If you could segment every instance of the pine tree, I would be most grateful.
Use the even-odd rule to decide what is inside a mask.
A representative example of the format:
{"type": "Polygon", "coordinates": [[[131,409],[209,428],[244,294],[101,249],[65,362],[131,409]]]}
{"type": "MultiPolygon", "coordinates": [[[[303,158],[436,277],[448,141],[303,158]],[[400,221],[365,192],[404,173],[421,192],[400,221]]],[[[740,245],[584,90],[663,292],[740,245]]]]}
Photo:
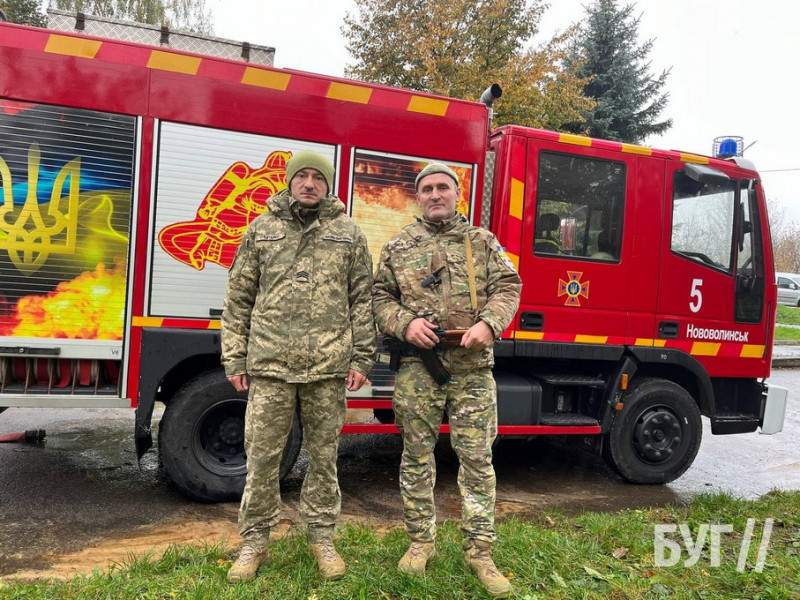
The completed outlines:
{"type": "Polygon", "coordinates": [[[571,123],[567,130],[600,138],[631,143],[642,143],[648,136],[661,134],[671,127],[672,119],[657,120],[667,104],[669,94],[663,91],[670,70],[663,71],[657,78],[649,72],[651,64],[647,59],[653,45],[652,39],[639,44],[637,39],[640,17],[633,17],[635,3],[618,8],[616,0],[596,0],[586,8],[587,17],[581,33],[577,37],[567,62],[582,77],[589,78],[589,83],[584,87],[583,95],[596,101],[595,108],[583,112],[585,124],[571,123]]]}
{"type": "Polygon", "coordinates": [[[38,0],[0,0],[0,8],[10,22],[19,24],[44,27],[46,23],[46,19],[41,9],[41,2],[38,0]]]}

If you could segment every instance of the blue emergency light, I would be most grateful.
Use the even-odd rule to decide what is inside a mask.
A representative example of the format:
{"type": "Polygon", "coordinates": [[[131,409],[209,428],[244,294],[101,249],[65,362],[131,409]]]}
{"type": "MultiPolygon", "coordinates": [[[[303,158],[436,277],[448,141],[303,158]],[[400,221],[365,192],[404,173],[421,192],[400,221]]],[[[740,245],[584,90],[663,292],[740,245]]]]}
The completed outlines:
{"type": "Polygon", "coordinates": [[[739,136],[721,136],[714,139],[713,156],[717,158],[729,158],[735,156],[741,156],[743,152],[743,138],[739,136]]]}

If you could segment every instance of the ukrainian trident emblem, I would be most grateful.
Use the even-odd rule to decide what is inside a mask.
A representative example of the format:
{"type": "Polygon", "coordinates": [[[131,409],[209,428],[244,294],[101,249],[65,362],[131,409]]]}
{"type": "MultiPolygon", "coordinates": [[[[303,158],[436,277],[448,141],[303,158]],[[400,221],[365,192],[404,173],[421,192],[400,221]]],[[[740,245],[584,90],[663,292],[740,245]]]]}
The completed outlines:
{"type": "Polygon", "coordinates": [[[28,150],[28,180],[26,200],[20,209],[14,203],[11,171],[4,159],[0,156],[0,180],[2,184],[3,200],[0,210],[0,249],[5,249],[11,261],[20,272],[26,275],[34,274],[47,260],[51,253],[61,253],[74,254],[76,245],[79,197],[80,191],[80,157],[76,157],[65,164],[55,178],[45,215],[37,199],[41,155],[38,143],[33,143],[28,150]]]}

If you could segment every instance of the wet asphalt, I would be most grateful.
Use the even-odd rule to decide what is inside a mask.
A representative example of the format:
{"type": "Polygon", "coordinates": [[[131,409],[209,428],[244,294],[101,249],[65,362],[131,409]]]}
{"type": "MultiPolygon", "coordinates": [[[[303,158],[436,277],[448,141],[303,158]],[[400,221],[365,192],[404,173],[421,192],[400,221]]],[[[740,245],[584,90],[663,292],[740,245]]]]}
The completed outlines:
{"type": "MultiPolygon", "coordinates": [[[[159,472],[157,453],[152,450],[137,464],[133,442],[134,414],[128,409],[10,409],[0,414],[0,434],[39,428],[47,430],[46,442],[38,445],[0,442],[0,576],[46,568],[60,557],[115,539],[129,538],[136,531],[154,531],[185,523],[219,522],[235,536],[236,504],[209,505],[191,502],[165,484],[159,472]]],[[[774,435],[712,436],[706,419],[700,452],[691,468],[678,480],[662,487],[624,484],[600,459],[587,453],[569,451],[545,438],[530,441],[506,440],[494,449],[499,517],[510,514],[535,515],[555,508],[567,512],[649,507],[684,502],[699,492],[726,491],[744,498],[755,498],[773,489],[800,490],[800,447],[795,441],[800,433],[800,404],[795,399],[795,390],[800,390],[800,370],[776,369],[769,381],[791,389],[784,432],[774,435]]],[[[400,527],[402,522],[397,481],[401,444],[398,435],[353,435],[341,438],[339,467],[344,521],[360,522],[382,527],[400,527]]],[[[456,480],[457,462],[444,435],[437,449],[437,511],[441,518],[456,518],[460,514],[456,480]]],[[[282,489],[288,520],[294,519],[306,463],[302,455],[282,489]]]]}

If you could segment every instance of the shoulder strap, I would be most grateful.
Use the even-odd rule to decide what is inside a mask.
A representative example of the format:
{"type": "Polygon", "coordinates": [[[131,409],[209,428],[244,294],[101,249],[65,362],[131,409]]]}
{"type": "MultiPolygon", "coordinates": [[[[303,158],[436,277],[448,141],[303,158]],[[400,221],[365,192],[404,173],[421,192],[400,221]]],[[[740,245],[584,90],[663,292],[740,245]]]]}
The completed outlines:
{"type": "Polygon", "coordinates": [[[464,239],[466,254],[467,268],[468,272],[471,307],[473,311],[477,309],[477,299],[476,284],[473,259],[472,246],[468,231],[464,233],[464,239]]]}

